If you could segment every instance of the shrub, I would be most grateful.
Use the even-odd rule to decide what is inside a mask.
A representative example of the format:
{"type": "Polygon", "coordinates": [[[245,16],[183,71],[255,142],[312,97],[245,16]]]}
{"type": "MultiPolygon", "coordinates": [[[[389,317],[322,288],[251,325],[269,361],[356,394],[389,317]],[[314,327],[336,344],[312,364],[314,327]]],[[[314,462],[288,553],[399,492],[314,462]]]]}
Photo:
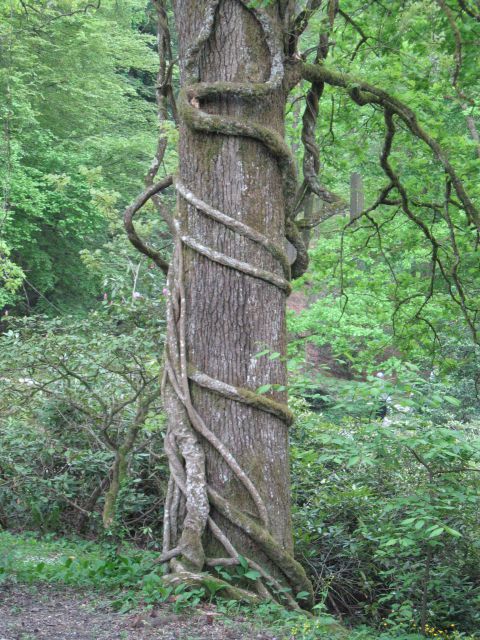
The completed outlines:
{"type": "Polygon", "coordinates": [[[477,426],[454,424],[438,426],[409,415],[389,425],[382,423],[346,422],[340,426],[325,422],[318,416],[304,409],[296,425],[293,434],[293,480],[295,504],[294,513],[297,547],[314,578],[317,594],[331,610],[343,616],[366,617],[374,621],[407,628],[413,624],[424,630],[427,624],[447,629],[452,623],[464,631],[476,631],[480,626],[480,555],[478,511],[478,493],[480,486],[480,450],[477,426]]]}

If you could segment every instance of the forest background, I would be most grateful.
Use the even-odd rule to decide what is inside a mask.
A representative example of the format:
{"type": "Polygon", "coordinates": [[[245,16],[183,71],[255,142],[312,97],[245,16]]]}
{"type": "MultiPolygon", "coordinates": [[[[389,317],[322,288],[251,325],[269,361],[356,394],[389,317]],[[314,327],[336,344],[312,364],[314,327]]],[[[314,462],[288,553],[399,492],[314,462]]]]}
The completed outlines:
{"type": "MultiPolygon", "coordinates": [[[[29,2],[0,1],[0,115],[2,122],[0,241],[0,525],[7,545],[10,534],[24,532],[128,543],[151,551],[159,548],[167,471],[162,446],[165,421],[157,388],[165,330],[164,277],[159,267],[130,246],[123,227],[123,212],[142,189],[159,141],[168,148],[157,174],[161,177],[175,171],[177,130],[173,112],[159,123],[156,98],[158,65],[155,7],[145,0],[29,2]]],[[[296,553],[313,579],[319,611],[332,613],[344,622],[401,637],[413,632],[448,637],[477,636],[480,625],[479,423],[478,234],[466,221],[443,171],[427,147],[400,128],[390,158],[406,189],[417,199],[424,225],[436,242],[393,200],[370,211],[386,181],[380,161],[385,140],[382,114],[372,106],[360,108],[345,94],[326,86],[314,138],[320,150],[322,182],[348,204],[352,174],[361,175],[364,216],[347,204],[331,216],[315,198],[308,205],[323,221],[310,232],[310,267],[294,284],[289,313],[289,396],[297,418],[291,432],[296,553]]],[[[338,68],[388,91],[409,105],[428,132],[442,144],[474,202],[480,199],[479,80],[480,9],[477,2],[403,1],[359,3],[345,0],[335,20],[330,57],[338,68]]],[[[172,239],[152,203],[137,221],[138,231],[168,262],[172,239]]],[[[301,125],[306,89],[301,83],[289,99],[286,136],[301,169],[301,125]]],[[[325,7],[315,14],[300,42],[307,55],[328,15],[325,7]]],[[[257,357],[281,357],[259,343],[257,357]]],[[[174,193],[167,192],[161,206],[175,208],[174,193]]],[[[173,89],[178,87],[178,69],[172,64],[173,89]]]]}

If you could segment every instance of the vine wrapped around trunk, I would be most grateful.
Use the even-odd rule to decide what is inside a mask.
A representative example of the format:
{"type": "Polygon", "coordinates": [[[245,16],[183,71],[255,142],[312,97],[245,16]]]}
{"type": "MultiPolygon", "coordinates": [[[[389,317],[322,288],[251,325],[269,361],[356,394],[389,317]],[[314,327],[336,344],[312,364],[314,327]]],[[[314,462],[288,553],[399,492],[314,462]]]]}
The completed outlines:
{"type": "MultiPolygon", "coordinates": [[[[290,266],[283,246],[284,228],[297,249],[299,263],[306,260],[295,234],[289,234],[296,193],[296,178],[293,157],[278,128],[237,115],[211,113],[212,105],[219,103],[226,111],[239,110],[246,104],[285,98],[283,52],[274,21],[267,11],[249,7],[247,2],[221,2],[214,0],[204,4],[202,26],[192,44],[184,47],[183,84],[178,100],[178,109],[185,136],[202,135],[237,139],[240,145],[246,141],[261,145],[267,152],[282,185],[284,219],[279,230],[269,236],[241,220],[242,214],[230,215],[206,202],[183,177],[176,178],[175,185],[180,200],[175,226],[175,249],[168,276],[167,319],[168,329],[163,386],[164,400],[169,420],[165,443],[171,474],[166,498],[163,561],[170,560],[173,573],[196,581],[204,566],[235,565],[244,557],[249,566],[260,573],[255,585],[261,597],[278,597],[283,590],[288,606],[299,607],[292,594],[304,592],[307,606],[312,605],[312,590],[303,568],[293,558],[290,539],[286,543],[271,521],[272,505],[267,503],[268,497],[228,446],[204,416],[196,401],[200,394],[219,398],[221,402],[238,404],[246,410],[265,414],[275,425],[271,428],[285,430],[293,419],[283,399],[266,397],[255,392],[248,380],[243,384],[232,384],[201,370],[197,363],[190,359],[192,344],[188,327],[195,309],[188,307],[194,287],[189,279],[193,260],[199,259],[240,276],[243,282],[252,280],[278,291],[274,296],[284,311],[285,297],[290,291],[290,266]],[[269,75],[265,81],[201,80],[201,54],[221,21],[219,13],[240,11],[246,27],[264,41],[257,46],[265,48],[269,75]],[[221,236],[224,229],[264,254],[263,261],[272,266],[264,268],[250,259],[240,259],[209,245],[196,235],[194,221],[200,216],[215,226],[215,234],[221,236]],[[227,482],[241,488],[247,508],[240,508],[233,496],[224,496],[210,481],[208,456],[219,458],[232,480],[227,482]],[[214,548],[223,550],[218,556],[208,556],[206,551],[214,548]]],[[[182,46],[182,25],[178,15],[186,10],[186,3],[178,2],[176,6],[180,40],[182,46]]],[[[277,437],[286,448],[287,438],[283,433],[277,437]]]]}

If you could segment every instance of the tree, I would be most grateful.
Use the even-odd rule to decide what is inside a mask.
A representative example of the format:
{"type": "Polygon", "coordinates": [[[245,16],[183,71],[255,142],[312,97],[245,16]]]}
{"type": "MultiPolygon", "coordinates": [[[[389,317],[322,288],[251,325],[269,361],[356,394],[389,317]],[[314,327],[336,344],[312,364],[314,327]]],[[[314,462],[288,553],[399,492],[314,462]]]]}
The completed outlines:
{"type": "MultiPolygon", "coordinates": [[[[460,175],[437,139],[422,126],[410,105],[389,92],[326,63],[332,46],[336,19],[340,17],[361,36],[350,57],[352,63],[369,37],[337,1],[309,0],[295,17],[293,1],[247,2],[236,0],[194,2],[182,0],[173,3],[178,41],[181,89],[174,103],[170,70],[173,65],[165,4],[158,0],[160,69],[157,98],[160,119],[166,119],[169,107],[180,123],[179,175],[152,182],[165,151],[161,144],[147,181],[148,188],[125,213],[130,240],[168,273],[168,329],[163,388],[169,424],[165,442],[171,474],[165,509],[164,561],[170,560],[172,570],[184,577],[209,565],[245,563],[257,572],[260,595],[277,594],[281,583],[310,603],[312,591],[303,571],[293,558],[288,500],[288,441],[286,429],[292,418],[285,404],[285,302],[291,276],[297,278],[307,270],[306,231],[347,208],[345,201],[319,181],[320,162],[315,130],[321,97],[327,85],[344,91],[354,105],[380,111],[384,118],[380,168],[386,179],[373,203],[358,214],[353,222],[366,218],[378,232],[373,213],[391,205],[416,228],[431,252],[431,286],[424,296],[427,305],[437,272],[476,340],[475,316],[460,273],[457,236],[480,230],[480,215],[460,175]],[[444,204],[412,196],[391,159],[393,144],[400,132],[426,147],[444,184],[444,204]],[[134,233],[133,216],[150,198],[174,183],[179,198],[175,220],[162,212],[173,234],[175,247],[170,267],[134,233]],[[301,136],[304,148],[302,185],[297,189],[294,158],[284,139],[284,115],[288,97],[296,85],[307,80],[301,136]],[[424,221],[425,211],[443,212],[438,230],[424,221]],[[319,214],[310,213],[311,193],[324,203],[319,214]],[[299,55],[299,43],[302,36],[315,45],[299,55]],[[291,266],[284,248],[285,236],[293,246],[291,266]],[[461,225],[452,220],[451,205],[464,216],[461,225]],[[444,233],[450,234],[447,250],[442,247],[444,233]]],[[[393,19],[405,8],[401,2],[391,10],[385,8],[380,20],[393,19]]],[[[438,2],[440,13],[451,23],[449,8],[438,2]]],[[[296,603],[290,592],[286,592],[290,606],[296,603]]],[[[458,69],[451,83],[458,88],[458,69]]]]}
{"type": "MultiPolygon", "coordinates": [[[[169,322],[164,399],[170,421],[166,441],[172,474],[165,510],[165,555],[180,556],[171,562],[174,570],[201,570],[203,566],[239,562],[239,554],[272,585],[285,580],[296,593],[310,591],[304,570],[294,561],[290,518],[287,428],[291,420],[285,401],[286,370],[282,358],[255,357],[264,345],[277,355],[285,352],[285,301],[288,290],[288,263],[284,252],[285,212],[292,199],[293,161],[283,138],[286,91],[282,54],[277,34],[281,27],[281,14],[250,8],[241,2],[207,3],[201,13],[192,1],[174,6],[182,63],[180,171],[176,184],[180,199],[176,245],[170,274],[169,322]],[[254,391],[265,383],[284,386],[266,399],[254,391]]],[[[268,593],[266,584],[259,580],[263,594],[268,593]]]]}
{"type": "Polygon", "coordinates": [[[162,337],[162,322],[154,318],[159,306],[147,307],[145,299],[132,303],[130,307],[105,305],[103,312],[94,312],[85,320],[73,317],[49,319],[38,315],[13,322],[2,338],[0,392],[2,444],[4,456],[0,458],[3,484],[6,488],[0,500],[0,507],[8,505],[17,491],[19,505],[26,504],[30,493],[34,504],[41,502],[44,491],[51,492],[46,503],[53,507],[54,498],[77,511],[77,528],[81,531],[85,528],[99,501],[103,499],[102,520],[105,530],[117,524],[119,495],[128,483],[131,460],[143,437],[147,425],[154,429],[153,415],[159,413],[158,355],[162,337]],[[9,433],[20,430],[26,441],[13,454],[8,445],[9,433]],[[109,461],[106,469],[88,467],[88,462],[100,457],[109,461]],[[47,462],[50,447],[42,444],[50,440],[55,443],[53,454],[59,454],[52,465],[47,462]],[[30,473],[25,465],[22,474],[17,471],[34,458],[30,473]],[[25,449],[29,453],[22,462],[25,449]]]}
{"type": "MultiPolygon", "coordinates": [[[[294,210],[295,176],[293,157],[283,138],[285,102],[288,91],[280,33],[290,11],[280,5],[266,11],[240,2],[178,3],[174,7],[181,62],[182,86],[178,100],[180,120],[180,173],[174,184],[179,195],[179,214],[173,223],[175,250],[169,271],[168,328],[164,382],[164,402],[170,419],[165,442],[171,474],[166,500],[163,560],[170,559],[173,570],[186,578],[186,572],[199,571],[206,565],[247,564],[262,596],[284,590],[285,585],[311,603],[312,589],[303,569],[294,559],[290,516],[287,429],[292,419],[286,404],[286,368],[280,355],[285,353],[285,300],[289,290],[290,267],[284,247],[286,212],[294,210]],[[255,391],[266,383],[277,387],[268,399],[255,391]],[[256,357],[264,346],[271,355],[256,357]]],[[[130,238],[142,249],[132,226],[132,217],[147,198],[173,182],[169,179],[150,189],[127,212],[126,220],[130,238]]],[[[298,606],[288,590],[286,597],[291,606],[298,606]]],[[[159,16],[165,18],[164,4],[158,2],[159,16]]],[[[305,257],[298,244],[298,264],[305,257]]]]}
{"type": "Polygon", "coordinates": [[[144,17],[144,0],[90,2],[85,0],[19,2],[0,0],[0,148],[0,181],[2,188],[0,211],[0,308],[7,306],[30,313],[34,309],[49,313],[93,306],[106,290],[92,272],[88,273],[79,251],[95,251],[112,237],[111,223],[137,190],[139,172],[153,151],[156,140],[154,90],[151,86],[150,102],[143,97],[155,79],[156,56],[153,50],[154,35],[140,31],[136,16],[144,17]],[[136,79],[142,75],[146,77],[145,84],[136,79]]]}

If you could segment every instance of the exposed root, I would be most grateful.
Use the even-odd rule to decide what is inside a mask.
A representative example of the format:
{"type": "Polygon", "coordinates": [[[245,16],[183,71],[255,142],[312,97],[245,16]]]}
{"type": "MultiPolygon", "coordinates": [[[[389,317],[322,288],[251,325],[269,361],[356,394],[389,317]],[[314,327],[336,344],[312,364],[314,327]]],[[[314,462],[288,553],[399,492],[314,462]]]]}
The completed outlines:
{"type": "Polygon", "coordinates": [[[204,573],[196,573],[183,570],[176,571],[178,572],[168,574],[162,579],[167,586],[173,586],[186,585],[191,587],[204,588],[208,591],[215,592],[219,591],[225,598],[233,600],[242,601],[251,604],[257,604],[261,601],[260,597],[251,591],[234,586],[228,582],[210,574],[204,573]]]}

